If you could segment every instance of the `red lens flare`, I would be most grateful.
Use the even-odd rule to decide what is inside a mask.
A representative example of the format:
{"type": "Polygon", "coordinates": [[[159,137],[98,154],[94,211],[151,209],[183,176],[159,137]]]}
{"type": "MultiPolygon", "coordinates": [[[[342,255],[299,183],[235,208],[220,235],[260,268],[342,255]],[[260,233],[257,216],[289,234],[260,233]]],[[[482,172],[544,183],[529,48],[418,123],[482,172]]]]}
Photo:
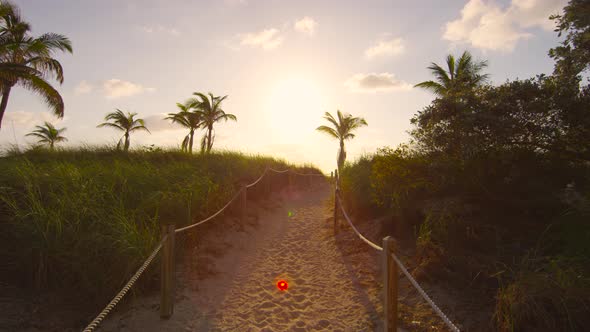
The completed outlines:
{"type": "Polygon", "coordinates": [[[288,289],[288,283],[284,280],[279,280],[277,283],[277,288],[282,291],[284,291],[288,289]]]}

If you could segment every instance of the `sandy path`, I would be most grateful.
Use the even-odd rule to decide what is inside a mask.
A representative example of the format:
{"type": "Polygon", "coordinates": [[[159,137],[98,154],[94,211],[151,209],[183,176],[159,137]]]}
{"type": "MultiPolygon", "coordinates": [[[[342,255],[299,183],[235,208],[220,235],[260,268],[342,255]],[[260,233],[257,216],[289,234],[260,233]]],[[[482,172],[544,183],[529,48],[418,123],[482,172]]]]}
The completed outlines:
{"type": "Polygon", "coordinates": [[[364,270],[365,277],[360,274],[342,254],[343,248],[333,238],[331,223],[327,222],[331,214],[329,200],[330,196],[328,185],[317,190],[279,195],[273,201],[280,202],[271,209],[259,212],[255,226],[245,225],[236,228],[222,225],[198,239],[194,254],[179,267],[177,296],[174,316],[169,320],[161,320],[158,315],[158,295],[139,298],[109,318],[102,327],[104,331],[359,331],[370,331],[375,330],[379,315],[380,306],[377,291],[365,283],[373,281],[365,276],[374,274],[364,270]],[[275,286],[277,278],[283,278],[289,282],[288,291],[279,291],[275,286]]]}

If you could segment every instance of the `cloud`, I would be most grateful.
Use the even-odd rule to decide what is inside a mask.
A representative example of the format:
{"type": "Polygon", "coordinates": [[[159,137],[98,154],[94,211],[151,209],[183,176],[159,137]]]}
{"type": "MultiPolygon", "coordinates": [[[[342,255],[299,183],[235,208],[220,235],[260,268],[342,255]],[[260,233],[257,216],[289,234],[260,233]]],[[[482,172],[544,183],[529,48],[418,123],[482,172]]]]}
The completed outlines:
{"type": "Polygon", "coordinates": [[[353,92],[370,92],[368,93],[382,92],[398,90],[408,90],[412,88],[412,85],[400,80],[396,79],[393,74],[384,72],[382,73],[356,74],[346,80],[344,84],[353,92]]]}
{"type": "Polygon", "coordinates": [[[294,24],[294,29],[297,31],[307,34],[311,36],[315,33],[315,30],[317,26],[317,22],[312,18],[306,16],[306,17],[296,21],[294,24]]]}
{"type": "Polygon", "coordinates": [[[41,112],[31,112],[18,110],[16,111],[8,111],[5,113],[3,123],[6,125],[10,125],[14,124],[15,127],[19,127],[24,128],[33,127],[37,125],[42,125],[46,121],[55,124],[64,120],[60,119],[50,113],[45,111],[41,112]]]}
{"type": "Polygon", "coordinates": [[[279,30],[275,28],[268,28],[270,29],[265,29],[258,32],[252,33],[238,34],[239,43],[243,46],[260,47],[266,50],[271,50],[281,45],[284,39],[279,30]]]}
{"type": "Polygon", "coordinates": [[[82,94],[86,94],[90,92],[94,89],[94,86],[85,80],[82,80],[75,88],[75,94],[79,95],[82,94]]]}
{"type": "Polygon", "coordinates": [[[156,90],[153,88],[147,88],[139,84],[134,83],[117,79],[111,79],[103,82],[103,91],[107,99],[115,99],[123,97],[131,96],[139,94],[146,92],[152,92],[156,90]]]}
{"type": "Polygon", "coordinates": [[[405,46],[404,42],[402,38],[391,38],[385,39],[378,40],[376,44],[365,51],[365,56],[369,59],[382,56],[393,56],[401,54],[405,51],[405,46]]]}
{"type": "Polygon", "coordinates": [[[156,33],[163,33],[171,35],[176,36],[180,35],[180,33],[177,29],[172,27],[168,27],[158,24],[159,25],[151,26],[140,26],[139,29],[144,32],[149,34],[156,33]]]}
{"type": "Polygon", "coordinates": [[[538,27],[548,31],[554,29],[554,23],[547,18],[551,15],[558,13],[568,0],[512,0],[508,8],[503,8],[493,0],[471,0],[462,8],[460,18],[446,23],[444,31],[443,38],[454,43],[465,43],[477,48],[484,50],[511,52],[520,40],[527,39],[533,35],[525,29],[538,27]]]}
{"type": "Polygon", "coordinates": [[[143,118],[145,122],[146,127],[152,132],[171,130],[176,130],[183,128],[176,124],[172,124],[170,120],[163,120],[167,115],[166,113],[157,114],[148,116],[143,118]]]}

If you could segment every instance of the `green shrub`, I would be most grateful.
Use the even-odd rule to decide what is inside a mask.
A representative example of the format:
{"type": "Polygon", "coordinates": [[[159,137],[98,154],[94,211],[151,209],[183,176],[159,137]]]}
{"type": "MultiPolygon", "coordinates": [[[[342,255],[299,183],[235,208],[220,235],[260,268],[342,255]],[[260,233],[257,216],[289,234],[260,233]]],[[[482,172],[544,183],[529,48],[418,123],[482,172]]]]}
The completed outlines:
{"type": "Polygon", "coordinates": [[[561,331],[578,331],[585,330],[590,323],[590,278],[588,274],[588,260],[581,260],[562,257],[536,257],[532,255],[526,255],[516,267],[501,277],[501,286],[498,291],[496,299],[495,319],[498,328],[503,331],[538,331],[542,330],[561,331]]]}

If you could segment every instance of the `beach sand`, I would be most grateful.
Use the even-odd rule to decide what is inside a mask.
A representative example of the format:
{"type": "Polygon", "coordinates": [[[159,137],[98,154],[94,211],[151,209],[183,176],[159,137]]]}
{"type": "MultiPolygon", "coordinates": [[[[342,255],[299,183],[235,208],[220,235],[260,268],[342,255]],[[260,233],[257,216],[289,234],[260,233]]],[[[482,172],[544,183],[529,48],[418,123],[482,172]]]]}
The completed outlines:
{"type": "Polygon", "coordinates": [[[253,206],[246,222],[230,218],[210,227],[200,236],[198,227],[192,235],[195,245],[177,267],[177,286],[174,313],[169,320],[159,318],[159,295],[155,294],[134,299],[125,308],[108,317],[101,327],[101,331],[372,331],[379,328],[381,307],[376,271],[356,270],[354,265],[368,263],[378,269],[379,255],[364,248],[365,255],[356,255],[356,263],[343,255],[343,247],[334,239],[329,185],[324,185],[312,191],[285,191],[253,206]],[[285,292],[278,289],[275,283],[280,279],[287,281],[288,288],[285,292]]]}

